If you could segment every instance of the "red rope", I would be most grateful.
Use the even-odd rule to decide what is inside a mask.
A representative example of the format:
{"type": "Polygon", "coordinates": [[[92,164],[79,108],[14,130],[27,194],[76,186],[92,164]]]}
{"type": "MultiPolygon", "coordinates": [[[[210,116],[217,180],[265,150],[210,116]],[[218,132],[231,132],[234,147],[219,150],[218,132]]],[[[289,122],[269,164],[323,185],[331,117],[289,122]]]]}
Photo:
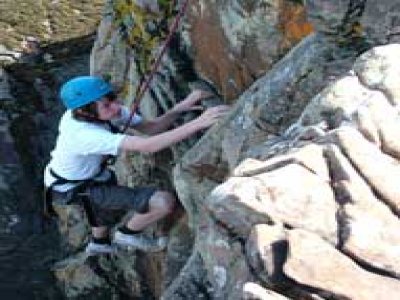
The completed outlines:
{"type": "Polygon", "coordinates": [[[152,67],[150,74],[144,82],[143,81],[139,84],[139,88],[137,89],[136,94],[132,103],[130,116],[129,116],[128,120],[124,126],[122,132],[125,132],[129,126],[135,113],[139,107],[141,101],[145,93],[149,88],[151,82],[161,63],[162,58],[166,51],[171,41],[174,34],[177,30],[181,20],[184,15],[190,0],[185,0],[176,17],[169,31],[168,35],[160,52],[157,58],[152,67]]]}

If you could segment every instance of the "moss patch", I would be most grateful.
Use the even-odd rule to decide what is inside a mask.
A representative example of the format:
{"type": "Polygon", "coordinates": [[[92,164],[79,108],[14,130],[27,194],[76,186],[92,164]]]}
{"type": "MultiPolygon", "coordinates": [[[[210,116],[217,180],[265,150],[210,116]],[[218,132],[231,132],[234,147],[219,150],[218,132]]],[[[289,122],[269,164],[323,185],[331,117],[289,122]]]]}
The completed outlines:
{"type": "Polygon", "coordinates": [[[0,43],[11,49],[21,49],[21,43],[26,36],[33,36],[39,39],[42,45],[57,41],[63,41],[86,35],[95,30],[101,18],[101,14],[104,4],[104,0],[58,0],[60,1],[44,0],[40,1],[34,0],[2,0],[0,3],[0,43]]]}

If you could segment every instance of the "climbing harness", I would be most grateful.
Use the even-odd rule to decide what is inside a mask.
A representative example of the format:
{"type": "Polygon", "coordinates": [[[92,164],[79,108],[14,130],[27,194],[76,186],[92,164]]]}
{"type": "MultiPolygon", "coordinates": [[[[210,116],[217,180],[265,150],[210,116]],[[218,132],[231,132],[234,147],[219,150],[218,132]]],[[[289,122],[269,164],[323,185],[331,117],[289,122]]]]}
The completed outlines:
{"type": "Polygon", "coordinates": [[[115,176],[112,171],[108,170],[110,172],[110,176],[107,180],[103,181],[98,181],[95,179],[107,169],[103,166],[97,174],[92,177],[85,179],[79,180],[75,180],[67,179],[57,174],[54,170],[50,168],[50,174],[56,179],[50,186],[45,188],[44,197],[44,216],[49,217],[56,216],[57,214],[53,206],[53,193],[60,193],[64,199],[64,204],[68,205],[73,203],[82,204],[83,208],[88,219],[90,225],[95,227],[98,225],[95,216],[94,211],[90,202],[89,195],[87,191],[88,188],[99,184],[108,184],[116,181],[115,176]],[[58,192],[53,189],[54,186],[59,185],[67,184],[69,183],[78,184],[73,188],[66,192],[58,192]]]}
{"type": "MultiPolygon", "coordinates": [[[[44,215],[47,217],[55,216],[56,214],[53,205],[53,197],[52,193],[54,192],[53,187],[57,185],[61,185],[69,183],[76,184],[78,185],[73,188],[71,192],[67,195],[68,191],[63,194],[71,199],[64,204],[71,204],[76,198],[75,202],[81,202],[89,222],[92,226],[96,226],[96,220],[89,200],[88,195],[85,191],[89,186],[97,184],[105,184],[115,179],[115,175],[106,167],[114,164],[116,160],[116,157],[112,155],[105,155],[100,166],[100,170],[92,177],[86,179],[76,180],[67,179],[57,174],[54,170],[50,168],[50,173],[56,180],[49,186],[44,188],[44,215]],[[106,170],[107,170],[110,172],[110,176],[109,180],[105,181],[98,181],[94,180],[106,170]]],[[[111,132],[116,133],[120,132],[119,128],[111,123],[112,122],[106,121],[108,122],[102,122],[109,126],[111,132]]]]}
{"type": "Polygon", "coordinates": [[[186,10],[190,0],[185,0],[180,9],[170,29],[167,37],[160,52],[151,69],[150,73],[147,77],[145,81],[142,77],[142,79],[136,91],[135,96],[132,102],[131,112],[127,121],[122,130],[122,134],[126,131],[130,124],[134,115],[138,109],[141,101],[145,93],[149,88],[151,82],[161,63],[162,58],[164,55],[171,41],[173,36],[176,32],[183,16],[184,16],[186,10]]]}
{"type": "Polygon", "coordinates": [[[50,169],[50,174],[55,178],[56,178],[55,182],[45,189],[44,202],[45,216],[52,216],[56,215],[53,205],[53,197],[52,193],[54,193],[53,187],[57,185],[61,185],[69,183],[77,184],[77,186],[73,188],[71,193],[65,192],[64,195],[67,199],[65,204],[70,204],[75,201],[77,202],[81,201],[90,224],[96,224],[92,209],[88,198],[84,191],[89,185],[93,183],[93,178],[86,179],[82,180],[72,180],[64,178],[57,174],[54,170],[50,169]]]}

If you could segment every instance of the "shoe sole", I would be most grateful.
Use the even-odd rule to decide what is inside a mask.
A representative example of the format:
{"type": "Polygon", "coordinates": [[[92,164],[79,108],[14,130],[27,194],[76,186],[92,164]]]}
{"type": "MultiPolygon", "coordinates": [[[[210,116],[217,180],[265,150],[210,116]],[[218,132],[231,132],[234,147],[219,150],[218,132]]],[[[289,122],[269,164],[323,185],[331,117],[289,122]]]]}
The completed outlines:
{"type": "Polygon", "coordinates": [[[154,253],[157,252],[161,252],[167,248],[165,247],[159,248],[153,249],[155,248],[145,249],[143,248],[138,246],[128,245],[130,244],[125,244],[117,242],[113,242],[113,244],[117,246],[117,248],[123,249],[124,250],[133,251],[137,250],[145,252],[150,252],[154,253]]]}
{"type": "Polygon", "coordinates": [[[116,251],[112,252],[89,252],[85,251],[85,254],[88,256],[92,256],[107,255],[112,255],[116,253],[116,251]]]}

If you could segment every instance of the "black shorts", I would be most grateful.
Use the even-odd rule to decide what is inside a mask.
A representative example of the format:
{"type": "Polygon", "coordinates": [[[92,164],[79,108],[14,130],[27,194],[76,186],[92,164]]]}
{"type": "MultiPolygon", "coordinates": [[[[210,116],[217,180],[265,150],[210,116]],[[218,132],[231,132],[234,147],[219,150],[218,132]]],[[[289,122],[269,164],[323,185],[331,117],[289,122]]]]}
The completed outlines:
{"type": "MultiPolygon", "coordinates": [[[[111,184],[97,184],[86,188],[87,189],[82,193],[87,197],[91,216],[88,216],[89,222],[91,226],[109,226],[114,225],[119,222],[126,213],[133,210],[139,213],[145,213],[149,211],[149,200],[158,189],[151,187],[142,187],[132,188],[111,184]]],[[[72,196],[70,192],[64,193],[53,192],[53,200],[56,204],[75,203],[83,204],[81,196],[72,196]],[[66,201],[69,196],[70,200],[66,201]]]]}

